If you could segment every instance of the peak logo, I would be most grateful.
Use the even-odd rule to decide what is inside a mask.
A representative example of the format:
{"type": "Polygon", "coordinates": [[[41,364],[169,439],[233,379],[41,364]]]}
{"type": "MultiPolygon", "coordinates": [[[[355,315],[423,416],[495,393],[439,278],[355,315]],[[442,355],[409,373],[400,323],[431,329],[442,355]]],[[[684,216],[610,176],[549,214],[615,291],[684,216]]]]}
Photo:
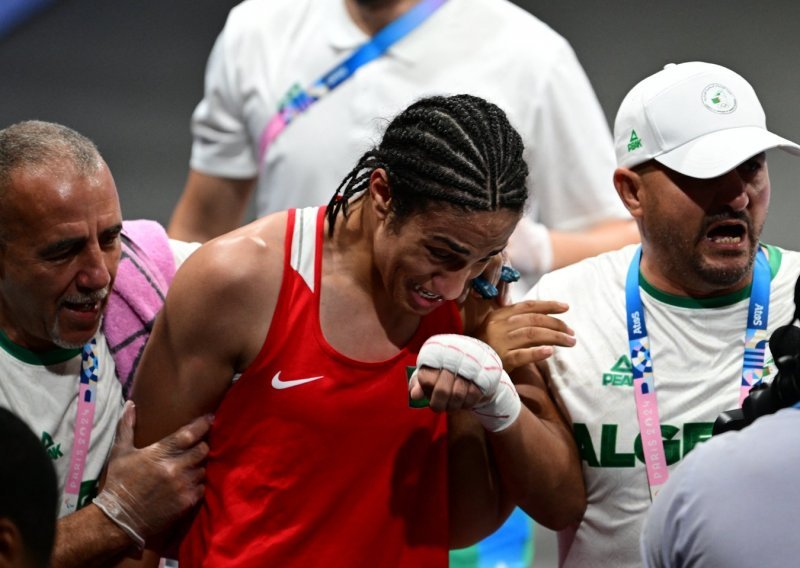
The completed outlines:
{"type": "Polygon", "coordinates": [[[628,152],[631,152],[642,147],[642,143],[635,130],[631,130],[631,134],[627,148],[628,152]]]}
{"type": "Polygon", "coordinates": [[[608,372],[604,373],[602,377],[602,382],[603,386],[626,386],[633,387],[633,382],[632,367],[630,359],[627,355],[621,355],[608,372]]]}

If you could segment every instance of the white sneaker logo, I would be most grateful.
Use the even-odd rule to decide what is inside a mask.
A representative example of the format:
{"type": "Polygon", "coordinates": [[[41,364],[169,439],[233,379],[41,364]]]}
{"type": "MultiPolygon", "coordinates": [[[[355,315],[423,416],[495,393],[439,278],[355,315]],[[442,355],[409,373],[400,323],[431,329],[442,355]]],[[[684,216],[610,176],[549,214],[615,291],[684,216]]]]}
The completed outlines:
{"type": "Polygon", "coordinates": [[[273,388],[278,389],[284,389],[294,387],[323,378],[323,376],[319,376],[307,378],[291,380],[287,380],[285,381],[280,379],[281,370],[279,371],[273,376],[271,384],[273,388]]]}

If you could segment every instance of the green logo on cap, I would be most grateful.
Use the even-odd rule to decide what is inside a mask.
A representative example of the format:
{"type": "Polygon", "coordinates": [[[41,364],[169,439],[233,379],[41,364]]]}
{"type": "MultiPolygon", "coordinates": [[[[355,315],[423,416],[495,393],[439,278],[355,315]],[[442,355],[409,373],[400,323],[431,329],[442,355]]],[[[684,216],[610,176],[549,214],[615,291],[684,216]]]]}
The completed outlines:
{"type": "Polygon", "coordinates": [[[631,135],[629,142],[626,149],[630,152],[634,150],[642,147],[642,143],[640,139],[636,134],[635,130],[632,130],[631,135]]]}
{"type": "Polygon", "coordinates": [[[710,110],[716,113],[730,113],[736,110],[737,106],[737,102],[735,97],[729,89],[722,85],[714,83],[709,85],[703,90],[702,97],[703,104],[710,110]]]}

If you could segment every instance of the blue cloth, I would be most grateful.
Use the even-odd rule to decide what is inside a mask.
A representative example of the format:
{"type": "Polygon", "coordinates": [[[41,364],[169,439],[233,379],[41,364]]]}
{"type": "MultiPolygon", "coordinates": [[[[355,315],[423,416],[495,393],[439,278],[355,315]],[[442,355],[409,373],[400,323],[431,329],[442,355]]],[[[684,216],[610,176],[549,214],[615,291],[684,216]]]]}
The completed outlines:
{"type": "Polygon", "coordinates": [[[56,0],[2,0],[0,3],[0,40],[8,35],[17,27],[36,14],[54,4],[56,0]]]}
{"type": "Polygon", "coordinates": [[[531,518],[517,507],[505,523],[493,534],[473,546],[464,549],[454,550],[450,552],[450,568],[528,568],[532,564],[534,553],[534,524],[531,518]]]}

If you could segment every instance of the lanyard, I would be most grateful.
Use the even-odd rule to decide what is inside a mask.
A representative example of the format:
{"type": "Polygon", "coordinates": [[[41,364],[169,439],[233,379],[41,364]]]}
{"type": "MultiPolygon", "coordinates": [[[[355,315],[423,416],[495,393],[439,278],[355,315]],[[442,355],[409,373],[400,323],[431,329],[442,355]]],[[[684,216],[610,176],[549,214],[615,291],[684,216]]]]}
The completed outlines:
{"type": "MultiPolygon", "coordinates": [[[[652,500],[669,477],[664,450],[653,373],[653,365],[642,303],[639,288],[639,270],[642,247],[638,247],[629,267],[626,282],[626,299],[627,325],[633,377],[634,396],[650,492],[652,500]]],[[[751,289],[740,388],[740,403],[747,395],[751,387],[761,381],[765,356],[771,275],[769,264],[763,251],[760,247],[757,254],[751,289]]]]}
{"type": "Polygon", "coordinates": [[[76,417],[74,429],[73,444],[61,511],[62,516],[73,512],[78,509],[81,484],[88,455],[96,403],[96,390],[98,378],[98,359],[94,351],[97,342],[94,338],[82,347],[80,378],[76,417]]]}
{"type": "Polygon", "coordinates": [[[259,151],[259,164],[263,163],[268,148],[288,124],[297,116],[304,112],[314,103],[353,75],[358,68],[381,56],[396,42],[404,37],[422,23],[447,0],[421,0],[418,4],[383,28],[342,62],[326,73],[314,83],[304,90],[297,84],[293,85],[283,99],[276,114],[271,117],[260,138],[259,151]]]}

